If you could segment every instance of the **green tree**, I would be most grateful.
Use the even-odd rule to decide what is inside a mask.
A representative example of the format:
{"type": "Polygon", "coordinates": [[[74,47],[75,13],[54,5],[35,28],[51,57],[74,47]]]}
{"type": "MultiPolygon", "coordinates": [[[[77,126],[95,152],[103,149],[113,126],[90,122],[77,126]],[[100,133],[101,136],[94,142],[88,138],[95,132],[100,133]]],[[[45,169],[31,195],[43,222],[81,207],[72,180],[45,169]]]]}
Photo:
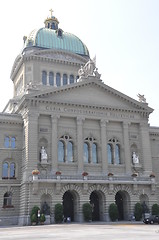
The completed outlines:
{"type": "Polygon", "coordinates": [[[109,216],[111,220],[112,221],[116,221],[118,218],[118,208],[116,204],[115,203],[111,203],[109,206],[109,216]]]}
{"type": "Polygon", "coordinates": [[[92,220],[92,208],[90,203],[85,203],[84,202],[83,206],[82,210],[83,208],[83,213],[84,219],[85,221],[89,221],[92,220]]]}
{"type": "Polygon", "coordinates": [[[142,214],[143,210],[142,206],[139,202],[135,204],[134,214],[135,218],[136,221],[140,221],[142,217],[142,214]]]}
{"type": "Polygon", "coordinates": [[[159,205],[157,204],[153,204],[152,207],[152,215],[159,215],[159,205]]]}
{"type": "Polygon", "coordinates": [[[55,205],[55,222],[57,223],[61,223],[63,220],[63,205],[59,203],[55,205]]]}

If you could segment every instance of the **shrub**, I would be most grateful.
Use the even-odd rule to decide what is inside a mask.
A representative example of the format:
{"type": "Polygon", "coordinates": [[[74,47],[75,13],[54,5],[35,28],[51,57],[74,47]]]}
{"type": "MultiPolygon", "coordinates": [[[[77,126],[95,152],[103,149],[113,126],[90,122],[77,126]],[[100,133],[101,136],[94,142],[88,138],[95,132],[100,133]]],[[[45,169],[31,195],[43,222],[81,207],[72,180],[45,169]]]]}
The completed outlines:
{"type": "Polygon", "coordinates": [[[159,215],[159,205],[157,204],[153,204],[152,207],[152,215],[159,215]]]}
{"type": "Polygon", "coordinates": [[[36,214],[38,214],[38,210],[40,210],[40,208],[39,207],[35,205],[32,209],[31,212],[31,216],[34,214],[38,215],[36,214]]]}
{"type": "Polygon", "coordinates": [[[37,224],[38,220],[37,216],[38,214],[38,210],[40,210],[40,208],[39,207],[35,205],[32,209],[31,212],[30,216],[31,222],[36,222],[37,224]]]}
{"type": "Polygon", "coordinates": [[[35,213],[31,215],[31,223],[37,223],[37,215],[35,213]]]}
{"type": "Polygon", "coordinates": [[[142,206],[139,202],[135,204],[135,208],[134,213],[135,219],[136,221],[140,221],[142,217],[142,214],[143,210],[142,206]]]}
{"type": "Polygon", "coordinates": [[[55,205],[55,222],[57,223],[61,223],[63,220],[63,208],[62,204],[59,203],[55,205]]]}
{"type": "Polygon", "coordinates": [[[92,208],[90,203],[84,203],[83,206],[83,213],[84,219],[85,221],[89,221],[92,220],[92,208]]]}
{"type": "Polygon", "coordinates": [[[44,214],[42,213],[40,216],[40,222],[45,222],[46,218],[44,214]]]}
{"type": "Polygon", "coordinates": [[[109,207],[109,216],[111,220],[112,221],[116,221],[118,218],[118,208],[116,204],[115,203],[111,203],[109,207]]]}

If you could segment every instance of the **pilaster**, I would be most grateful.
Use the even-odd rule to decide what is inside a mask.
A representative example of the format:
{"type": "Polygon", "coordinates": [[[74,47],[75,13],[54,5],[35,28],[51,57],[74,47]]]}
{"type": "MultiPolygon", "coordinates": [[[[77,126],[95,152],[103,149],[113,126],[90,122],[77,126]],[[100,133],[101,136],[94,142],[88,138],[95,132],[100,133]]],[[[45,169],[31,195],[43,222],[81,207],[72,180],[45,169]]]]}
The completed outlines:
{"type": "Polygon", "coordinates": [[[131,173],[131,155],[130,151],[129,136],[129,124],[127,122],[123,122],[123,130],[124,146],[124,157],[125,161],[126,173],[129,173],[127,174],[131,173]]]}
{"type": "Polygon", "coordinates": [[[102,172],[105,174],[108,168],[107,152],[107,145],[106,130],[106,120],[103,120],[103,118],[100,122],[101,138],[101,151],[102,167],[102,172]]]}
{"type": "Polygon", "coordinates": [[[83,156],[83,124],[84,118],[78,117],[77,118],[77,155],[78,169],[78,173],[79,173],[83,172],[83,168],[84,166],[83,161],[84,163],[83,156]]]}
{"type": "Polygon", "coordinates": [[[148,175],[152,172],[152,162],[150,142],[149,135],[149,131],[148,124],[146,123],[141,123],[140,126],[140,133],[142,154],[142,160],[144,168],[145,174],[149,174],[148,175]]]}
{"type": "Polygon", "coordinates": [[[52,158],[52,167],[53,171],[56,171],[57,170],[58,162],[58,145],[57,132],[57,128],[58,116],[53,115],[51,116],[52,118],[52,150],[51,154],[52,158]]]}
{"type": "Polygon", "coordinates": [[[38,158],[39,160],[38,151],[38,120],[39,114],[35,113],[28,113],[25,118],[25,156],[24,163],[25,161],[25,169],[26,169],[28,174],[25,173],[27,172],[23,172],[23,178],[27,177],[27,175],[31,174],[32,170],[36,168],[37,168],[38,158]]]}

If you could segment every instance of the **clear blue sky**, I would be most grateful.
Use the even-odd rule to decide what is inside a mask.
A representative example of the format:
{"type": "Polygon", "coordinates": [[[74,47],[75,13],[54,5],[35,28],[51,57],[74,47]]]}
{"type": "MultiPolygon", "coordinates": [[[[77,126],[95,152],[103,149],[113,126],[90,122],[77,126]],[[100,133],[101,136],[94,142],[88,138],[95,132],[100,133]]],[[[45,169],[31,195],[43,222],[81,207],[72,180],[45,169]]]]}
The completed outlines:
{"type": "Polygon", "coordinates": [[[59,27],[66,31],[76,35],[87,45],[92,59],[96,54],[97,62],[97,66],[101,74],[103,82],[108,85],[137,100],[137,93],[144,94],[148,103],[154,110],[150,117],[150,126],[159,126],[159,13],[159,0],[82,0],[78,1],[72,0],[29,0],[25,1],[21,0],[8,0],[0,2],[0,52],[1,70],[0,107],[0,111],[2,111],[7,102],[13,95],[13,87],[10,78],[10,74],[13,63],[16,57],[20,52],[23,46],[23,36],[29,34],[34,28],[43,27],[45,18],[50,14],[49,10],[51,7],[54,11],[54,14],[60,22],[59,27]]]}

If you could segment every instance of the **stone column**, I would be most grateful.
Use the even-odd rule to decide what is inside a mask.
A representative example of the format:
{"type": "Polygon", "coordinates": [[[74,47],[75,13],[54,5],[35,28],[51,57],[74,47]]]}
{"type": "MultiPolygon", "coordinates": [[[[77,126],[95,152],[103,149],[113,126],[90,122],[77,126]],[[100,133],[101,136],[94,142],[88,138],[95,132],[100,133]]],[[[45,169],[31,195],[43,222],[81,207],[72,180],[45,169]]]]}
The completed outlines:
{"type": "Polygon", "coordinates": [[[83,157],[83,146],[84,142],[83,135],[83,123],[84,119],[83,118],[77,117],[77,153],[78,169],[78,173],[84,172],[83,171],[84,160],[83,157]]]}
{"type": "Polygon", "coordinates": [[[141,158],[140,160],[140,156],[139,156],[139,160],[141,164],[141,160],[143,160],[142,161],[144,168],[145,174],[149,174],[148,175],[152,172],[152,162],[151,149],[150,144],[149,131],[149,127],[147,123],[141,123],[140,126],[140,132],[142,151],[142,159],[141,158]]]}
{"type": "Polygon", "coordinates": [[[58,116],[53,115],[51,116],[52,118],[52,149],[51,153],[52,159],[52,167],[53,171],[56,171],[57,170],[58,162],[58,141],[57,130],[57,126],[58,116]]]}
{"type": "Polygon", "coordinates": [[[107,151],[107,144],[106,129],[106,120],[103,120],[103,118],[100,122],[101,138],[101,154],[102,166],[102,170],[103,174],[106,174],[107,168],[108,170],[108,166],[107,151]]]}
{"type": "Polygon", "coordinates": [[[123,122],[123,129],[124,145],[124,156],[126,171],[127,174],[130,174],[131,172],[131,155],[130,151],[129,138],[129,127],[127,122],[123,122]]]}

